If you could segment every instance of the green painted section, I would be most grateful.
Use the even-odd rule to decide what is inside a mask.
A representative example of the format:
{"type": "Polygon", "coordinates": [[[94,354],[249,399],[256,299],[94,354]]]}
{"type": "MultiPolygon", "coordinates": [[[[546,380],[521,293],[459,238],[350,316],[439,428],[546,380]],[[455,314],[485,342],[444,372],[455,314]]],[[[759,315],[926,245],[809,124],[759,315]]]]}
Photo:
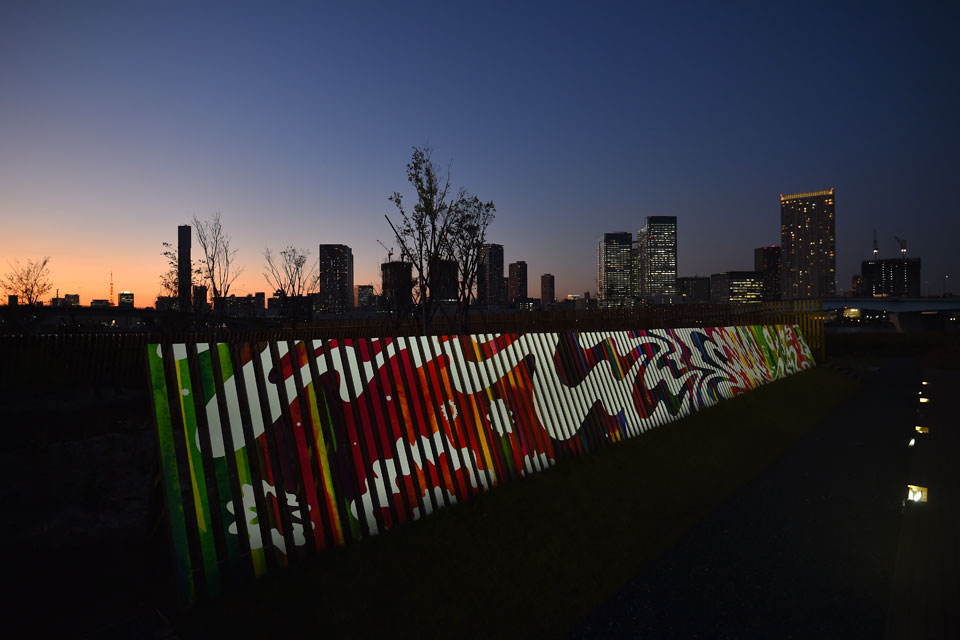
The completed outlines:
{"type": "Polygon", "coordinates": [[[213,532],[205,478],[200,451],[197,446],[197,423],[193,400],[194,389],[191,384],[187,358],[175,362],[177,372],[179,404],[184,427],[185,448],[197,523],[206,591],[207,595],[213,597],[219,595],[221,586],[216,548],[213,532]]]}
{"type": "Polygon", "coordinates": [[[159,344],[149,344],[147,348],[154,409],[161,461],[161,469],[170,524],[177,575],[178,593],[182,604],[189,605],[195,601],[196,595],[187,536],[183,503],[181,499],[178,466],[174,444],[171,418],[162,360],[157,353],[159,344]]]}
{"type": "MultiPolygon", "coordinates": [[[[237,449],[234,453],[240,487],[247,485],[252,487],[253,481],[246,447],[244,443],[233,443],[237,449]],[[244,445],[237,447],[238,444],[244,445]]],[[[221,343],[217,345],[221,367],[221,371],[224,383],[233,377],[234,373],[228,345],[221,343]]],[[[255,576],[260,577],[266,573],[267,567],[263,547],[250,550],[255,576]]],[[[242,503],[234,506],[235,518],[246,517],[244,507],[242,503]]],[[[236,394],[227,398],[228,404],[236,399],[236,394]]],[[[245,548],[249,548],[249,539],[243,543],[245,548]]],[[[231,425],[232,430],[235,425],[231,425]]]]}

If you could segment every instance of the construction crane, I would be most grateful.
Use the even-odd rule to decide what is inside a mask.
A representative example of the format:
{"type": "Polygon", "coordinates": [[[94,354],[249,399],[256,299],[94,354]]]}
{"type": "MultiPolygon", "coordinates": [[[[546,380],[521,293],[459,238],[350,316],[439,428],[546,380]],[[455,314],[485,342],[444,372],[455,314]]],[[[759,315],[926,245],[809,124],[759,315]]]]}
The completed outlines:
{"type": "Polygon", "coordinates": [[[907,249],[906,246],[906,241],[896,236],[894,236],[900,246],[901,258],[905,258],[907,249]]]}
{"type": "Polygon", "coordinates": [[[392,258],[394,251],[393,249],[386,246],[383,242],[378,239],[377,241],[387,252],[387,262],[392,262],[392,258]]]}

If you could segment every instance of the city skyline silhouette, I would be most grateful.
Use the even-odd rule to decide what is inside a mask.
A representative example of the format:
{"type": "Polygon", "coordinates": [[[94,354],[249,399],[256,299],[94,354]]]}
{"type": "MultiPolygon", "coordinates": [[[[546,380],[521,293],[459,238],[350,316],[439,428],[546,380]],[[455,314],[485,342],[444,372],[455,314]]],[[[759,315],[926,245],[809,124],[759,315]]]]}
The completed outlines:
{"type": "Polygon", "coordinates": [[[386,253],[376,240],[396,246],[382,215],[391,213],[390,193],[410,193],[403,174],[412,146],[430,143],[440,164],[452,162],[453,182],[498,205],[487,241],[505,245],[505,264],[523,260],[529,266],[531,298],[539,295],[539,274],[555,274],[557,297],[596,290],[596,241],[603,233],[639,230],[646,216],[678,216],[678,276],[752,268],[754,248],[779,243],[779,193],[837,188],[837,288],[844,291],[871,253],[873,228],[878,229],[881,256],[896,256],[895,235],[908,241],[908,256],[923,258],[923,293],[937,294],[959,263],[951,245],[960,230],[951,210],[958,88],[948,80],[958,56],[949,28],[957,9],[923,13],[900,7],[839,8],[713,7],[617,10],[553,5],[549,8],[496,6],[336,9],[309,5],[204,7],[64,5],[7,5],[0,9],[0,88],[7,99],[0,117],[0,213],[4,221],[0,252],[4,262],[50,256],[53,286],[82,299],[107,298],[111,271],[117,289],[134,291],[139,306],[153,304],[165,266],[161,243],[176,240],[176,226],[220,212],[244,270],[234,289],[238,295],[268,290],[263,278],[263,250],[296,246],[316,255],[318,244],[346,244],[354,249],[356,284],[376,283],[386,253]]]}

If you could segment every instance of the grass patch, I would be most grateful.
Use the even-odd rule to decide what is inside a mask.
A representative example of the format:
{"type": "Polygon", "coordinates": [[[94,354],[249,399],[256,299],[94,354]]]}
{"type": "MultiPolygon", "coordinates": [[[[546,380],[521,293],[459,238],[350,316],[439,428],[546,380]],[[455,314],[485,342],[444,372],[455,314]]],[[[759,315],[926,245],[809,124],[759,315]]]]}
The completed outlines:
{"type": "Polygon", "coordinates": [[[180,616],[178,627],[184,637],[222,636],[272,637],[289,630],[327,637],[495,636],[555,638],[561,635],[638,573],[670,545],[787,450],[858,386],[854,379],[826,368],[816,368],[761,388],[690,417],[578,459],[563,461],[548,471],[534,475],[375,538],[323,553],[308,563],[267,577],[248,589],[202,605],[180,616]]]}

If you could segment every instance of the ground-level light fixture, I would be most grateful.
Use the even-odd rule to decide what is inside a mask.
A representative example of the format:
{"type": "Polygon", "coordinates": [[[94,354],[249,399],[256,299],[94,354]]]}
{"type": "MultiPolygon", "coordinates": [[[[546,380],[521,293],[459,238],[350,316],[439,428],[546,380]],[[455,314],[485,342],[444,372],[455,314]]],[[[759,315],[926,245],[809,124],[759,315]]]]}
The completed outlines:
{"type": "Polygon", "coordinates": [[[929,433],[929,428],[918,425],[914,427],[916,431],[917,432],[922,434],[929,433]]]}
{"type": "Polygon", "coordinates": [[[916,439],[912,437],[908,443],[908,447],[914,447],[916,442],[916,439]]]}
{"type": "Polygon", "coordinates": [[[928,381],[922,381],[921,385],[926,386],[929,384],[928,381]]]}
{"type": "Polygon", "coordinates": [[[907,500],[914,502],[927,502],[928,496],[928,488],[914,485],[908,485],[907,500]]]}
{"type": "Polygon", "coordinates": [[[922,403],[926,403],[929,402],[929,399],[924,397],[921,397],[919,401],[922,403]]]}

